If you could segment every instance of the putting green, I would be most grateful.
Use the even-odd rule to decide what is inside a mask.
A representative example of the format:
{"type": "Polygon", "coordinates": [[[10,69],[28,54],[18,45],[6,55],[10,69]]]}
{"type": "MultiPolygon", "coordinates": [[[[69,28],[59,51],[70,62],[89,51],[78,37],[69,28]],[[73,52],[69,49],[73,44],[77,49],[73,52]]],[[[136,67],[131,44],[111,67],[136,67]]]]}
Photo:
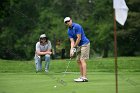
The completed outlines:
{"type": "MultiPolygon", "coordinates": [[[[104,72],[89,72],[88,74],[89,82],[83,82],[77,83],[73,81],[73,79],[78,77],[79,75],[80,74],[68,73],[66,74],[63,79],[62,78],[63,75],[63,73],[56,73],[50,72],[47,74],[44,73],[46,72],[42,72],[38,73],[0,73],[0,93],[115,93],[115,78],[114,73],[104,72]],[[62,80],[61,82],[61,78],[62,80]],[[54,87],[55,86],[57,87],[54,87]]],[[[119,93],[139,93],[140,85],[139,86],[140,80],[140,72],[129,72],[125,73],[120,73],[118,76],[119,82],[118,80],[119,86],[119,93]]]]}

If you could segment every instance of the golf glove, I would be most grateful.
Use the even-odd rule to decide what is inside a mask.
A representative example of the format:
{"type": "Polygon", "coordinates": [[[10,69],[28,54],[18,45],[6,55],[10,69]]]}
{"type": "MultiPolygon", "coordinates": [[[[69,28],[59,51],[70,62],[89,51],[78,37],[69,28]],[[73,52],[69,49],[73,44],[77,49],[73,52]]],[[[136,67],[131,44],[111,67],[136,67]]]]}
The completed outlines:
{"type": "Polygon", "coordinates": [[[70,52],[70,55],[71,57],[74,56],[75,51],[76,53],[76,48],[72,48],[70,52]]]}

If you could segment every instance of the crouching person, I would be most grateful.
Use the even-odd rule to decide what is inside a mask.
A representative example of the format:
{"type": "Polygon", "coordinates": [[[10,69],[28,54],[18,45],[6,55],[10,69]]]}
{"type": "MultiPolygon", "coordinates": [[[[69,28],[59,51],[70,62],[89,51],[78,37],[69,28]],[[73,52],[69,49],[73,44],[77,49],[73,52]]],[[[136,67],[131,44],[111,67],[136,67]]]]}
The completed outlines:
{"type": "Polygon", "coordinates": [[[45,34],[41,34],[43,35],[40,35],[39,42],[36,43],[36,45],[35,58],[34,56],[36,69],[37,72],[42,70],[42,58],[40,57],[44,56],[45,60],[45,72],[48,72],[49,68],[50,60],[50,55],[52,54],[51,49],[52,45],[51,47],[51,43],[48,39],[45,34]]]}

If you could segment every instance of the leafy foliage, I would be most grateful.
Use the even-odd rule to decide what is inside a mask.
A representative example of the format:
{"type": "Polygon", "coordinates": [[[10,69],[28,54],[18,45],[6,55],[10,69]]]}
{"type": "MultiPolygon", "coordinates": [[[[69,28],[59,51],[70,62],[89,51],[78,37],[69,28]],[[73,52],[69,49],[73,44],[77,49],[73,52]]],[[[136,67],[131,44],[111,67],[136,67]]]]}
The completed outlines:
{"type": "MultiPolygon", "coordinates": [[[[45,33],[49,38],[52,41],[53,49],[55,49],[57,39],[61,41],[62,45],[66,50],[66,55],[69,56],[69,40],[67,36],[67,28],[63,22],[64,17],[68,16],[72,17],[73,21],[78,23],[82,25],[88,38],[90,39],[91,43],[91,55],[98,54],[104,57],[113,56],[113,41],[114,43],[113,36],[113,7],[112,0],[1,0],[0,7],[0,46],[1,44],[0,52],[0,58],[9,59],[32,59],[34,55],[35,45],[38,40],[40,34],[45,33]]],[[[123,56],[132,56],[139,55],[140,51],[140,31],[139,33],[140,26],[139,15],[140,15],[139,11],[140,11],[139,5],[140,1],[138,0],[127,0],[126,2],[129,8],[129,12],[128,19],[124,27],[123,27],[118,24],[117,25],[118,47],[118,55],[123,56]]]]}

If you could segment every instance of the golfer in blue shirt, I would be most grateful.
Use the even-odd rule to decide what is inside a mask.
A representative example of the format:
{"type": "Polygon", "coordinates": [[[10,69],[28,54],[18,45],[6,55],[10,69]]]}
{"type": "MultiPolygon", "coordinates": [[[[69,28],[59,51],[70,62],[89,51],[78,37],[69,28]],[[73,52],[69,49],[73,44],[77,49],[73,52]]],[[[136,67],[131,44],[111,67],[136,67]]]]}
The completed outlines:
{"type": "Polygon", "coordinates": [[[86,76],[86,68],[87,70],[86,65],[86,60],[89,59],[90,43],[89,39],[86,37],[83,29],[82,26],[76,23],[72,22],[72,19],[70,17],[66,17],[64,18],[64,22],[68,27],[68,37],[70,38],[71,46],[70,53],[70,57],[73,57],[76,50],[77,54],[77,59],[76,57],[77,61],[78,65],[79,65],[80,71],[81,76],[77,79],[74,79],[74,81],[79,82],[88,82],[88,80],[86,76]]]}

